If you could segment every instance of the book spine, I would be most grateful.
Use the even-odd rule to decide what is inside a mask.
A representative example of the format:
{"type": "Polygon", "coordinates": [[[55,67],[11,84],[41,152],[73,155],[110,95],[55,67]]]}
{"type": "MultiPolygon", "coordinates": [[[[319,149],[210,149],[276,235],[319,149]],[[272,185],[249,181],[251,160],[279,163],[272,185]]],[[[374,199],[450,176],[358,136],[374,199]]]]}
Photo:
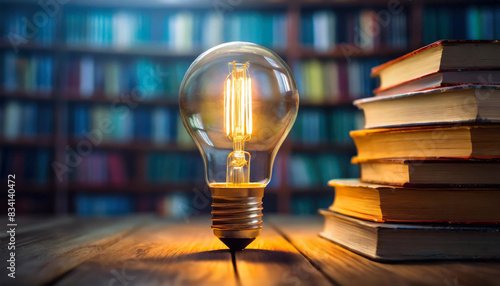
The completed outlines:
{"type": "Polygon", "coordinates": [[[376,81],[370,78],[370,68],[379,61],[367,60],[354,60],[347,64],[345,60],[321,62],[318,60],[304,60],[295,64],[293,68],[295,77],[299,92],[300,99],[304,102],[317,104],[347,102],[359,98],[369,96],[376,87],[376,81]]]}

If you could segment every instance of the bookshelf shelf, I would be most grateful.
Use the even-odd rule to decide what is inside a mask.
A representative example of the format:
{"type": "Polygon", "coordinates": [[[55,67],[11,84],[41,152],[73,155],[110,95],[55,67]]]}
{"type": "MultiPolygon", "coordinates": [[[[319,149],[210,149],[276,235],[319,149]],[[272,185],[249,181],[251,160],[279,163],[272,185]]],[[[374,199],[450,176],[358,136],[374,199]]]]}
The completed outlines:
{"type": "Polygon", "coordinates": [[[291,146],[291,150],[297,152],[344,152],[355,153],[356,151],[356,147],[351,144],[326,143],[320,144],[306,144],[292,143],[291,146]]]}
{"type": "Polygon", "coordinates": [[[409,52],[411,49],[406,49],[387,47],[379,47],[373,50],[366,50],[354,45],[345,44],[341,44],[331,50],[323,52],[320,52],[313,49],[302,48],[299,53],[300,58],[318,58],[339,59],[360,58],[383,57],[397,57],[409,52]]]}
{"type": "MultiPolygon", "coordinates": [[[[152,99],[134,99],[130,97],[127,97],[127,93],[112,95],[107,95],[103,93],[95,93],[86,97],[70,91],[44,92],[12,91],[1,90],[0,93],[0,98],[11,99],[29,100],[52,101],[56,100],[58,97],[67,102],[80,103],[102,103],[106,104],[115,103],[127,103],[129,102],[133,104],[172,107],[178,107],[178,101],[174,99],[178,95],[160,94],[154,95],[152,99]],[[160,96],[164,98],[157,98],[160,96]]],[[[352,105],[353,100],[345,100],[333,102],[313,102],[305,100],[300,100],[300,107],[315,108],[356,108],[352,105]]],[[[358,95],[348,95],[349,98],[362,98],[358,95]]],[[[327,97],[343,97],[341,96],[324,96],[327,97]]]]}
{"type": "Polygon", "coordinates": [[[5,138],[0,138],[0,145],[2,146],[19,147],[53,147],[55,142],[53,138],[50,136],[36,136],[32,137],[22,137],[13,139],[5,138]]]}
{"type": "Polygon", "coordinates": [[[144,46],[120,47],[108,46],[110,47],[89,46],[85,46],[63,45],[58,47],[59,50],[64,53],[72,53],[95,54],[111,55],[132,56],[138,56],[170,58],[182,58],[193,59],[203,52],[202,50],[197,51],[193,51],[189,50],[185,51],[175,51],[171,50],[167,47],[159,44],[154,46],[144,44],[144,46]]]}
{"type": "Polygon", "coordinates": [[[199,189],[203,189],[203,184],[181,184],[177,183],[161,184],[144,183],[144,184],[133,183],[115,184],[90,184],[69,182],[68,187],[69,192],[86,192],[109,193],[119,193],[123,192],[134,193],[156,193],[183,192],[189,192],[195,188],[199,189]]]}
{"type": "MultiPolygon", "coordinates": [[[[92,147],[100,149],[115,149],[119,150],[140,151],[164,151],[187,152],[198,152],[195,146],[180,146],[174,143],[154,144],[150,142],[129,142],[125,143],[115,142],[110,142],[104,141],[92,147]]],[[[73,138],[69,142],[69,146],[76,146],[80,141],[79,139],[73,138]]],[[[80,140],[86,140],[84,137],[80,140]]]]}
{"type": "Polygon", "coordinates": [[[107,96],[103,94],[96,94],[86,97],[81,97],[77,95],[71,95],[71,93],[66,93],[62,92],[61,94],[65,94],[64,99],[69,102],[78,103],[101,103],[108,104],[115,103],[117,104],[122,103],[126,104],[130,103],[133,107],[135,104],[142,105],[148,105],[170,107],[178,107],[178,101],[170,99],[174,96],[165,96],[166,98],[158,98],[152,99],[136,100],[131,97],[120,95],[107,96]]]}
{"type": "MultiPolygon", "coordinates": [[[[64,95],[64,100],[69,102],[80,103],[113,103],[128,102],[125,100],[130,100],[133,104],[158,106],[173,107],[178,107],[178,101],[171,98],[177,98],[177,95],[163,95],[162,98],[147,99],[134,101],[133,99],[129,99],[120,95],[107,96],[101,93],[97,93],[89,96],[84,97],[68,92],[59,92],[58,94],[64,95]]],[[[352,100],[344,100],[346,101],[330,102],[322,102],[300,101],[300,107],[315,108],[355,108],[352,103],[352,100]]],[[[10,94],[5,97],[16,97],[16,94],[10,94]]],[[[360,98],[360,96],[351,95],[347,97],[360,98]]],[[[32,98],[37,99],[36,95],[28,98],[32,98]]]]}
{"type": "MultiPolygon", "coordinates": [[[[21,44],[16,47],[21,51],[27,51],[50,52],[64,54],[64,53],[108,55],[135,56],[155,57],[176,58],[184,58],[193,59],[204,51],[173,51],[166,47],[159,44],[155,46],[147,45],[142,46],[122,47],[108,46],[110,47],[90,46],[80,46],[60,44],[45,45],[37,44],[21,44]]],[[[5,41],[0,41],[0,49],[7,50],[11,49],[14,50],[11,44],[5,41]]]]}
{"type": "Polygon", "coordinates": [[[1,90],[3,91],[0,91],[0,98],[9,99],[31,100],[48,101],[52,101],[56,98],[55,97],[53,92],[38,92],[16,91],[11,91],[13,92],[1,90]]]}
{"type": "Polygon", "coordinates": [[[60,51],[55,45],[33,44],[35,43],[20,44],[16,44],[15,48],[9,41],[4,40],[0,40],[0,50],[9,50],[13,52],[17,51],[15,50],[22,51],[31,51],[42,52],[55,53],[60,51]]]}
{"type": "MultiPolygon", "coordinates": [[[[193,60],[206,50],[196,50],[178,51],[170,49],[166,44],[153,44],[147,43],[147,44],[131,46],[118,47],[113,45],[107,46],[76,45],[68,44],[54,44],[50,45],[32,44],[19,44],[16,48],[21,51],[27,51],[46,52],[62,54],[87,54],[102,55],[125,56],[141,56],[153,58],[174,59],[182,59],[193,60]]],[[[0,41],[0,50],[10,50],[15,51],[12,45],[6,41],[0,41]]],[[[286,50],[280,49],[273,49],[277,54],[283,57],[287,56],[286,50]]]]}
{"type": "Polygon", "coordinates": [[[52,184],[48,184],[42,185],[35,183],[30,183],[29,182],[25,183],[16,185],[16,195],[31,194],[52,194],[54,193],[54,189],[52,186],[52,184]]]}

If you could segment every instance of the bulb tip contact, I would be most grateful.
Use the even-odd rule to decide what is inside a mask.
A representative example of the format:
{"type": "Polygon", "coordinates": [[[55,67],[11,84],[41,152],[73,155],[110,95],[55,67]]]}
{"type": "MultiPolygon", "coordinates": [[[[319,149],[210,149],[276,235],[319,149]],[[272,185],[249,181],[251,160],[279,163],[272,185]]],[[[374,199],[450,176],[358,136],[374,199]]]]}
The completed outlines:
{"type": "Polygon", "coordinates": [[[232,251],[240,251],[245,249],[249,244],[255,240],[255,238],[218,238],[232,251]]]}

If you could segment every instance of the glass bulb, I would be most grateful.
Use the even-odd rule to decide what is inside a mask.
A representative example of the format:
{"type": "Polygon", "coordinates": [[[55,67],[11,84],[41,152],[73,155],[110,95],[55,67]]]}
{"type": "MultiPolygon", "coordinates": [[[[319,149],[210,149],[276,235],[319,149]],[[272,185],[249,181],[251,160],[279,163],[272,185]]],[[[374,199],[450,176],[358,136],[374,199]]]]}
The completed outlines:
{"type": "Polygon", "coordinates": [[[180,88],[179,101],[180,112],[184,125],[198,147],[204,160],[206,180],[212,192],[212,227],[216,236],[232,249],[243,249],[259,235],[262,224],[262,198],[264,189],[271,179],[274,160],[279,149],[294,123],[298,109],[299,97],[295,81],[290,70],[284,61],[272,51],[256,44],[243,42],[231,42],[214,47],[200,55],[191,65],[185,75],[180,88]]]}

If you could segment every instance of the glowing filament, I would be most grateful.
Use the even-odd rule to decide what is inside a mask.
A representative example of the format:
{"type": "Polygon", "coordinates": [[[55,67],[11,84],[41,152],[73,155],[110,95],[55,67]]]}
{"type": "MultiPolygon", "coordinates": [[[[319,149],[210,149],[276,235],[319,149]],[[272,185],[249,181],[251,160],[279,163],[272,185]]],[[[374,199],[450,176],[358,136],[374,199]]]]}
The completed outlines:
{"type": "Polygon", "coordinates": [[[228,137],[235,142],[247,141],[251,138],[252,130],[252,105],[251,82],[248,70],[249,63],[241,64],[233,62],[229,64],[231,71],[225,82],[224,89],[224,102],[225,132],[228,137]]]}
{"type": "Polygon", "coordinates": [[[226,180],[228,184],[243,184],[249,182],[250,160],[250,153],[244,151],[244,142],[250,140],[252,132],[252,105],[251,82],[248,70],[249,63],[241,64],[233,61],[229,66],[230,72],[224,84],[224,126],[226,135],[233,141],[233,151],[228,155],[226,180]]]}

